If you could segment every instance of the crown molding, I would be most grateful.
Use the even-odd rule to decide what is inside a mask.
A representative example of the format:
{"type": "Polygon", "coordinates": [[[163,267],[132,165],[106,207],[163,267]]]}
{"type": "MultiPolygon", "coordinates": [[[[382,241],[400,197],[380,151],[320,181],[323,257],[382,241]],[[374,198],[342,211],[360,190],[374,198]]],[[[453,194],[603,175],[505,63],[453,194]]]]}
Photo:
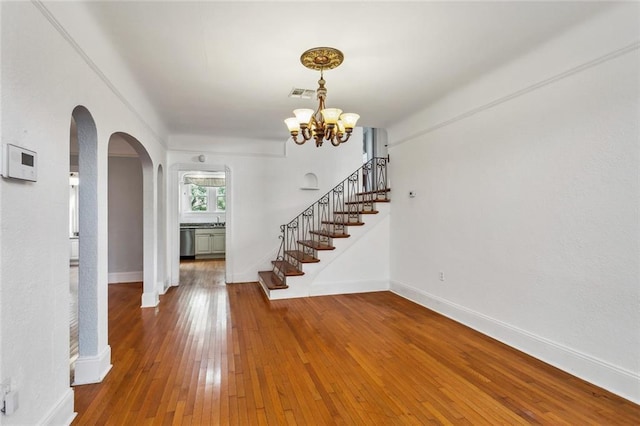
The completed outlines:
{"type": "Polygon", "coordinates": [[[501,97],[485,104],[462,113],[452,118],[433,125],[412,134],[404,137],[393,143],[389,143],[389,148],[398,146],[404,143],[433,132],[439,129],[450,125],[479,113],[497,106],[516,98],[535,91],[591,68],[640,49],[640,42],[634,42],[634,43],[606,54],[548,78],[501,97]]]}
{"type": "Polygon", "coordinates": [[[90,57],[67,31],[64,27],[44,4],[41,0],[31,0],[32,3],[49,22],[54,28],[98,77],[106,86],[123,104],[154,137],[166,150],[168,145],[166,140],[160,136],[156,130],[144,119],[142,115],[90,57]]]}

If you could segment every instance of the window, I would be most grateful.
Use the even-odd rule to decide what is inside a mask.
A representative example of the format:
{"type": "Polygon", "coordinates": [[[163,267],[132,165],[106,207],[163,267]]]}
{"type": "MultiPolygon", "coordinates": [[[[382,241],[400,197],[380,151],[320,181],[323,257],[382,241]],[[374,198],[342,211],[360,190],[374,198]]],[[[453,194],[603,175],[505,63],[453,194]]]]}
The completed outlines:
{"type": "Polygon", "coordinates": [[[191,212],[224,212],[226,209],[226,187],[208,187],[195,184],[189,184],[190,204],[190,208],[191,212]],[[213,203],[209,202],[213,199],[213,203]]]}
{"type": "Polygon", "coordinates": [[[208,191],[206,187],[198,186],[200,185],[190,184],[191,204],[191,211],[208,211],[208,191]]]}
{"type": "Polygon", "coordinates": [[[219,211],[225,211],[226,209],[226,187],[218,187],[214,189],[218,190],[217,191],[216,198],[216,210],[219,211]]]}

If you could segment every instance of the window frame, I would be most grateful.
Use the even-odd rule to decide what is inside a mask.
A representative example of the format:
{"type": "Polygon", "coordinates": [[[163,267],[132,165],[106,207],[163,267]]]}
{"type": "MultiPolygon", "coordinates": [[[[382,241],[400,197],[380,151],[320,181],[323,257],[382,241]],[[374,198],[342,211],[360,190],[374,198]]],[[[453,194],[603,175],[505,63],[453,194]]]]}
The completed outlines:
{"type": "Polygon", "coordinates": [[[185,199],[183,204],[185,208],[184,212],[188,214],[209,214],[226,213],[226,187],[206,187],[191,183],[186,184],[185,199]],[[205,188],[205,195],[201,195],[206,199],[206,209],[202,210],[193,210],[193,201],[194,197],[193,192],[193,187],[205,188]],[[224,201],[224,210],[219,210],[219,200],[221,197],[224,201]],[[221,195],[220,192],[221,188],[223,189],[221,195]]]}

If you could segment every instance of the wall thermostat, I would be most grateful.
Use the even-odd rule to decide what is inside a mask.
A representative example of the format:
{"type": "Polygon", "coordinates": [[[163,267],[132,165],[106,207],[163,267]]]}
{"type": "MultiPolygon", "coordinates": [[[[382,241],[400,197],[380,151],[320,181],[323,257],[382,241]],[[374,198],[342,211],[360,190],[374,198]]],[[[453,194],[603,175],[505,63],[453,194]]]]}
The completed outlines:
{"type": "Polygon", "coordinates": [[[4,154],[4,161],[2,173],[2,177],[31,181],[37,181],[37,153],[12,144],[6,144],[4,154]]]}

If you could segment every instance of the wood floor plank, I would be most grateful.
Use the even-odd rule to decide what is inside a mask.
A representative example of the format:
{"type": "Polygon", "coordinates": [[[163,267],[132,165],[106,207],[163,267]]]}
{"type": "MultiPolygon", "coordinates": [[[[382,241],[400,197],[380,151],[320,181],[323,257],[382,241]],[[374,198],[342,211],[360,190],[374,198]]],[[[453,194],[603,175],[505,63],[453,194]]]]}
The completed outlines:
{"type": "Polygon", "coordinates": [[[181,263],[181,287],[168,289],[157,308],[142,309],[138,306],[142,290],[141,283],[109,285],[109,343],[112,349],[112,370],[101,384],[74,387],[77,416],[73,425],[111,424],[116,425],[310,425],[465,424],[640,425],[640,407],[391,293],[387,292],[268,301],[257,283],[230,285],[224,284],[224,261],[209,260],[181,263]]]}

